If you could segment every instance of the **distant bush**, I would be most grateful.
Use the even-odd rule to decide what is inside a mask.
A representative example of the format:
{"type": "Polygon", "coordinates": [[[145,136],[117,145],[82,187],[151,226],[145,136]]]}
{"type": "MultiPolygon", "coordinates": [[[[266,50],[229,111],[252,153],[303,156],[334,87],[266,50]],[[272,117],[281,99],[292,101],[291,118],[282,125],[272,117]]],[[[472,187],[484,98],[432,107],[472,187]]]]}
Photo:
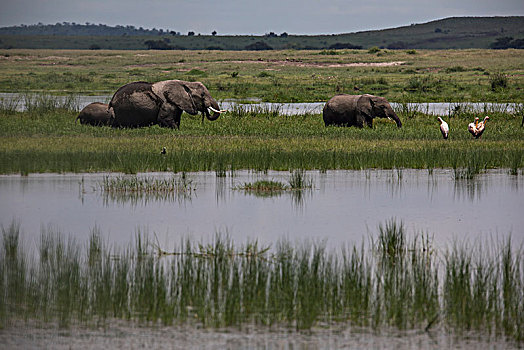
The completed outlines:
{"type": "Polygon", "coordinates": [[[335,49],[333,50],[342,49],[362,49],[363,47],[359,45],[354,45],[350,43],[338,43],[338,42],[329,46],[329,49],[335,49]]]}
{"type": "Polygon", "coordinates": [[[168,50],[173,49],[173,47],[169,45],[169,44],[162,40],[148,40],[143,43],[147,46],[148,49],[153,50],[168,50]]]}
{"type": "Polygon", "coordinates": [[[418,52],[414,49],[409,49],[411,50],[407,50],[406,53],[412,55],[418,54],[416,53],[418,52]]]}
{"type": "Polygon", "coordinates": [[[96,44],[93,44],[89,46],[89,49],[92,50],[100,50],[101,48],[100,46],[96,44]]]}
{"type": "Polygon", "coordinates": [[[515,39],[514,41],[513,37],[500,37],[502,38],[497,38],[496,41],[491,44],[490,43],[490,48],[493,49],[506,49],[510,48],[519,49],[524,49],[524,39],[515,39]]]}
{"type": "Polygon", "coordinates": [[[496,73],[490,77],[491,89],[493,91],[495,91],[499,89],[503,89],[507,88],[508,84],[508,80],[507,76],[502,73],[496,73]]]}
{"type": "Polygon", "coordinates": [[[263,78],[266,77],[270,77],[271,75],[271,74],[265,71],[260,72],[257,76],[257,77],[263,78]]]}
{"type": "Polygon", "coordinates": [[[397,41],[388,45],[387,48],[393,50],[407,49],[408,48],[408,44],[405,42],[401,41],[397,41]]]}
{"type": "Polygon", "coordinates": [[[446,68],[445,72],[448,73],[459,72],[463,72],[468,70],[462,66],[452,66],[454,67],[450,67],[446,68]]]}
{"type": "Polygon", "coordinates": [[[207,76],[207,73],[204,71],[197,69],[193,69],[186,73],[187,75],[198,76],[207,76]]]}
{"type": "Polygon", "coordinates": [[[415,76],[409,79],[407,84],[404,90],[411,92],[422,92],[424,93],[433,91],[436,92],[440,91],[442,87],[442,83],[440,79],[436,79],[430,76],[419,77],[415,76]]]}
{"type": "Polygon", "coordinates": [[[273,48],[266,43],[261,41],[259,41],[252,44],[245,46],[245,50],[252,50],[256,51],[267,50],[273,50],[273,48]]]}
{"type": "Polygon", "coordinates": [[[379,47],[375,46],[371,48],[368,51],[368,53],[372,54],[380,52],[382,50],[379,47]]]}
{"type": "Polygon", "coordinates": [[[340,55],[341,53],[342,52],[338,52],[334,50],[323,50],[319,52],[319,55],[340,55]]]}

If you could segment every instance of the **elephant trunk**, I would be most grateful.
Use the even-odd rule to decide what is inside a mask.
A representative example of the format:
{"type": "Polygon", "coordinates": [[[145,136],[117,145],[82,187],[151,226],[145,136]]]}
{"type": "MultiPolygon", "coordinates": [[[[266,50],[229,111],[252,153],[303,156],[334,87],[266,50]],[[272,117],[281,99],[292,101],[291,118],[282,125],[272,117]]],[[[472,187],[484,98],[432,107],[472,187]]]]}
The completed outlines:
{"type": "Polygon", "coordinates": [[[214,113],[212,115],[208,112],[207,114],[206,112],[206,118],[211,121],[214,121],[218,119],[218,118],[221,114],[222,113],[226,112],[226,110],[219,110],[218,104],[217,103],[215,107],[211,106],[207,108],[214,113]]]}
{"type": "Polygon", "coordinates": [[[220,112],[220,111],[212,109],[212,107],[209,108],[214,112],[212,115],[208,113],[206,113],[206,117],[209,121],[213,121],[217,120],[221,113],[220,112]]]}
{"type": "Polygon", "coordinates": [[[391,119],[395,121],[397,125],[398,128],[401,128],[402,126],[401,120],[400,119],[394,111],[391,116],[391,119]]]}

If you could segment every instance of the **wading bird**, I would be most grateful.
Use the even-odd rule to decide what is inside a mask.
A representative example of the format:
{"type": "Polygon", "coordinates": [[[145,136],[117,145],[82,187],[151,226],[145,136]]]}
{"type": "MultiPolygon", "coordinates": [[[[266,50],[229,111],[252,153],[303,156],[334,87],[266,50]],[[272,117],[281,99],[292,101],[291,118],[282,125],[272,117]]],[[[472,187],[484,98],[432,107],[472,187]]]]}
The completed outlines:
{"type": "Polygon", "coordinates": [[[475,117],[475,121],[471,123],[468,124],[468,130],[473,136],[473,137],[477,138],[477,127],[479,118],[477,117],[475,117]]]}
{"type": "Polygon", "coordinates": [[[448,139],[449,133],[449,127],[447,123],[440,117],[437,118],[440,123],[440,130],[444,139],[448,139]]]}
{"type": "Polygon", "coordinates": [[[485,130],[485,127],[488,120],[490,119],[489,116],[485,116],[484,120],[482,122],[478,123],[477,128],[477,133],[475,137],[478,138],[480,138],[485,130]]]}

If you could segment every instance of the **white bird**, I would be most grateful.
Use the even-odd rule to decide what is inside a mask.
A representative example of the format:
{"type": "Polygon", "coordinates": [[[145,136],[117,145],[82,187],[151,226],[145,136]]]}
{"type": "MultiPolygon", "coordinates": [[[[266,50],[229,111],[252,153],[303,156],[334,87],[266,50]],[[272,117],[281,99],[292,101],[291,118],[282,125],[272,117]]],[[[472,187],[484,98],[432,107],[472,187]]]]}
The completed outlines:
{"type": "Polygon", "coordinates": [[[473,136],[473,137],[477,138],[477,132],[478,134],[477,127],[479,118],[477,117],[475,117],[475,121],[473,122],[468,124],[468,130],[473,136]]]}
{"type": "Polygon", "coordinates": [[[447,123],[440,117],[437,118],[440,123],[440,130],[444,139],[448,139],[449,133],[449,127],[447,123]]]}
{"type": "Polygon", "coordinates": [[[485,127],[488,120],[490,119],[489,116],[485,116],[484,120],[482,122],[478,123],[477,128],[477,133],[475,137],[478,138],[480,138],[485,130],[485,127]]]}

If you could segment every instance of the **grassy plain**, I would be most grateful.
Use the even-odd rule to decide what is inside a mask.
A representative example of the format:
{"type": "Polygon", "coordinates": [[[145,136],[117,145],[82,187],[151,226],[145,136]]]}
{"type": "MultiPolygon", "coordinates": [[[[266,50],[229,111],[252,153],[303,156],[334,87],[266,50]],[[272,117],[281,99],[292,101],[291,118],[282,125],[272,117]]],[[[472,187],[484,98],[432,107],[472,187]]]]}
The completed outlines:
{"type": "Polygon", "coordinates": [[[0,91],[45,93],[44,98],[29,101],[28,112],[16,112],[13,105],[3,102],[0,109],[0,173],[120,171],[131,173],[142,171],[187,171],[212,170],[221,172],[238,169],[313,169],[424,168],[445,167],[478,169],[504,167],[517,170],[523,166],[524,131],[521,127],[522,107],[514,113],[486,108],[491,118],[482,140],[472,140],[465,127],[476,116],[465,108],[448,121],[451,128],[450,140],[442,141],[435,118],[409,108],[406,103],[418,101],[471,102],[522,102],[524,83],[524,54],[523,50],[403,51],[282,51],[274,52],[177,51],[92,51],[10,50],[0,52],[0,91]],[[129,130],[83,126],[73,122],[76,116],[74,94],[111,94],[119,85],[138,80],[155,81],[172,78],[203,81],[216,99],[248,99],[253,97],[272,102],[325,101],[337,93],[371,93],[385,96],[391,101],[400,103],[399,115],[403,122],[402,130],[385,120],[375,120],[375,129],[324,128],[321,116],[308,113],[297,116],[283,116],[277,110],[260,109],[250,112],[241,108],[230,111],[215,122],[200,123],[200,118],[183,114],[180,131],[155,127],[129,130]],[[67,104],[56,103],[50,93],[74,96],[67,104]],[[500,77],[505,84],[492,86],[494,76],[500,77]],[[167,155],[159,154],[163,146],[167,148],[167,155]]]}
{"type": "Polygon", "coordinates": [[[157,81],[169,79],[177,79],[203,82],[216,99],[234,98],[238,99],[257,98],[273,102],[312,102],[325,101],[338,93],[368,93],[384,96],[392,101],[427,102],[433,101],[452,102],[522,102],[524,83],[524,50],[448,50],[442,51],[420,50],[319,50],[249,51],[123,51],[56,50],[0,50],[0,92],[39,92],[61,94],[71,93],[92,95],[111,94],[120,86],[132,81],[157,81]],[[498,72],[505,77],[506,86],[492,88],[492,82],[498,72]]]}

